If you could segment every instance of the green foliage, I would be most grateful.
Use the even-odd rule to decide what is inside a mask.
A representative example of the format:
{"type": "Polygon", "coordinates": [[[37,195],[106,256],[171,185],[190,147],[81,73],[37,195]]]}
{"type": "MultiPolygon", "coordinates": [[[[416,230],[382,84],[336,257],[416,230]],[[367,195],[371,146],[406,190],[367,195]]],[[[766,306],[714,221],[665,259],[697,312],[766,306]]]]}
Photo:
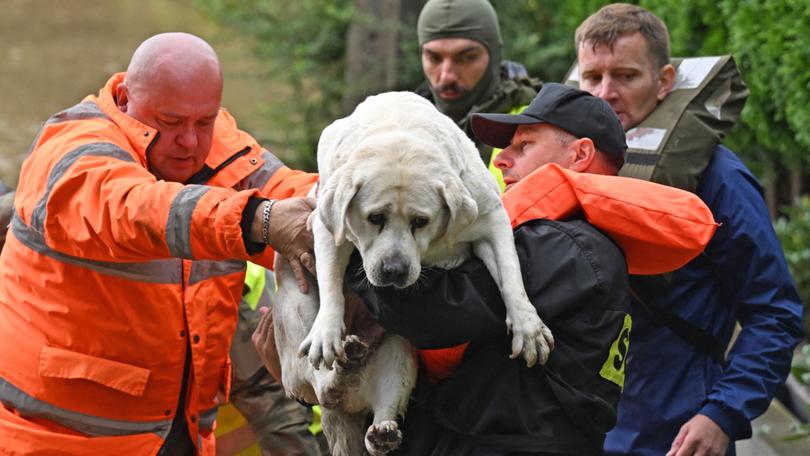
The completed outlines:
{"type": "Polygon", "coordinates": [[[422,71],[420,51],[416,29],[416,17],[413,17],[411,26],[403,26],[400,30],[400,60],[399,65],[401,70],[398,78],[396,90],[413,90],[424,82],[424,75],[422,71]]]}
{"type": "Polygon", "coordinates": [[[779,219],[775,222],[774,226],[783,248],[787,262],[799,290],[800,296],[805,305],[805,332],[810,336],[810,310],[806,308],[810,303],[810,197],[804,196],[797,200],[795,205],[783,209],[787,216],[779,219]]]}
{"type": "Polygon", "coordinates": [[[547,0],[543,1],[531,0],[493,0],[492,3],[498,13],[504,47],[503,57],[523,63],[532,75],[540,78],[545,81],[560,81],[575,60],[574,33],[577,26],[590,14],[602,6],[612,2],[604,0],[547,0]]]}
{"type": "Polygon", "coordinates": [[[743,120],[755,133],[757,141],[766,149],[775,151],[783,165],[808,164],[805,151],[810,147],[810,136],[805,127],[810,120],[810,42],[807,38],[807,31],[810,27],[810,14],[807,1],[765,0],[755,0],[739,3],[725,0],[724,11],[729,21],[729,44],[740,60],[746,80],[751,90],[749,105],[743,113],[743,120]]]}
{"type": "Polygon", "coordinates": [[[693,56],[710,55],[729,52],[727,48],[727,32],[720,6],[716,0],[689,0],[677,3],[660,0],[647,0],[640,3],[646,8],[653,12],[666,23],[670,34],[672,56],[693,56]]]}
{"type": "Polygon", "coordinates": [[[340,103],[344,87],[344,62],[345,38],[353,13],[350,0],[197,0],[202,7],[220,21],[255,39],[257,55],[267,63],[270,73],[289,86],[290,93],[281,95],[287,102],[285,106],[276,106],[268,120],[280,136],[276,141],[282,148],[295,150],[296,156],[286,161],[293,167],[314,169],[314,153],[321,130],[331,121],[341,116],[340,103]]]}
{"type": "Polygon", "coordinates": [[[757,167],[767,161],[789,167],[810,164],[806,152],[810,147],[810,131],[803,127],[810,121],[810,41],[806,32],[810,27],[810,2],[806,0],[686,0],[676,3],[665,0],[648,0],[641,3],[666,21],[670,31],[673,55],[712,55],[730,53],[734,55],[751,93],[739,124],[727,142],[757,167]]]}

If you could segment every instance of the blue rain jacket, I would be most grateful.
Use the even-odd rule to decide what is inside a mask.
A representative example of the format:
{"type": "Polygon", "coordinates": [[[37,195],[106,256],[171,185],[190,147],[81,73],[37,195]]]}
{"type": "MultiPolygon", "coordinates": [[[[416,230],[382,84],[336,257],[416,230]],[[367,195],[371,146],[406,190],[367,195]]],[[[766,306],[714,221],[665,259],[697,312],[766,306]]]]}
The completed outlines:
{"type": "Polygon", "coordinates": [[[634,324],[626,370],[625,388],[619,405],[617,426],[606,436],[606,454],[663,455],[668,451],[681,426],[698,412],[708,416],[728,434],[731,440],[729,454],[734,454],[734,440],[751,437],[750,421],[764,412],[789,371],[793,349],[803,336],[801,303],[761,194],[762,190],[755,178],[732,151],[719,145],[700,182],[696,193],[710,207],[716,220],[722,224],[703,254],[673,274],[671,287],[645,299],[704,329],[728,345],[738,320],[742,329],[723,365],[698,353],[694,347],[666,327],[652,320],[636,301],[631,307],[634,324]]]}

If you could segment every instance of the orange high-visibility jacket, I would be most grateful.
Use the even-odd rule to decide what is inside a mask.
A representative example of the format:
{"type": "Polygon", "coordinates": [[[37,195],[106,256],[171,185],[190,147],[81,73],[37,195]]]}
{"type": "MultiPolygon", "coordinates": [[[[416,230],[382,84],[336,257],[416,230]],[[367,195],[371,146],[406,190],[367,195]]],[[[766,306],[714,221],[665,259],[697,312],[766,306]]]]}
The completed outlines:
{"type": "MultiPolygon", "coordinates": [[[[638,179],[575,172],[551,163],[539,168],[513,186],[502,198],[513,228],[531,220],[540,219],[565,220],[581,213],[584,218],[616,242],[624,251],[629,274],[652,275],[673,271],[683,266],[702,252],[718,227],[709,208],[694,193],[638,179]]],[[[462,360],[467,343],[452,348],[418,351],[431,379],[436,380],[448,377],[462,360]]]]}
{"type": "Polygon", "coordinates": [[[123,73],[113,76],[97,96],[88,96],[81,103],[48,119],[22,168],[10,232],[0,262],[0,454],[74,454],[113,455],[156,454],[167,435],[177,407],[187,346],[192,354],[184,415],[199,453],[214,454],[213,426],[217,392],[228,393],[230,374],[228,353],[235,326],[247,258],[270,266],[271,249],[257,259],[246,253],[239,223],[249,196],[280,198],[305,194],[318,176],[290,170],[246,133],[238,130],[232,117],[223,109],[216,120],[213,146],[205,165],[217,171],[204,186],[159,181],[147,170],[146,153],[158,132],[119,111],[112,96],[123,79],[123,73]]]}

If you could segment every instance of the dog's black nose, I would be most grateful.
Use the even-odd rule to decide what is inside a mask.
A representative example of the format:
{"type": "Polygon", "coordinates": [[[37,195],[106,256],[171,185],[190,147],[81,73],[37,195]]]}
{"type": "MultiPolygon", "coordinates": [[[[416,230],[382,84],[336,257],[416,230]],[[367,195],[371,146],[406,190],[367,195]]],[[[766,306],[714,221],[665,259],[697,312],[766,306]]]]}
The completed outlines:
{"type": "Polygon", "coordinates": [[[408,277],[408,264],[402,257],[393,257],[383,261],[380,273],[381,277],[386,284],[402,285],[408,277]]]}

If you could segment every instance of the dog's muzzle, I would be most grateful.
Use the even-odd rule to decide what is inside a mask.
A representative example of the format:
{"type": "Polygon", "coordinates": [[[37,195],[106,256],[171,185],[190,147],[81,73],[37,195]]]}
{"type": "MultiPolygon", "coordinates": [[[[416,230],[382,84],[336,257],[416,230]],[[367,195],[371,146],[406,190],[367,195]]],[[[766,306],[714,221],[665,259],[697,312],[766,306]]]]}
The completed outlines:
{"type": "Polygon", "coordinates": [[[376,275],[380,282],[377,286],[394,286],[399,288],[403,288],[409,285],[407,282],[409,277],[409,263],[401,256],[397,255],[386,258],[381,262],[376,275]]]}

